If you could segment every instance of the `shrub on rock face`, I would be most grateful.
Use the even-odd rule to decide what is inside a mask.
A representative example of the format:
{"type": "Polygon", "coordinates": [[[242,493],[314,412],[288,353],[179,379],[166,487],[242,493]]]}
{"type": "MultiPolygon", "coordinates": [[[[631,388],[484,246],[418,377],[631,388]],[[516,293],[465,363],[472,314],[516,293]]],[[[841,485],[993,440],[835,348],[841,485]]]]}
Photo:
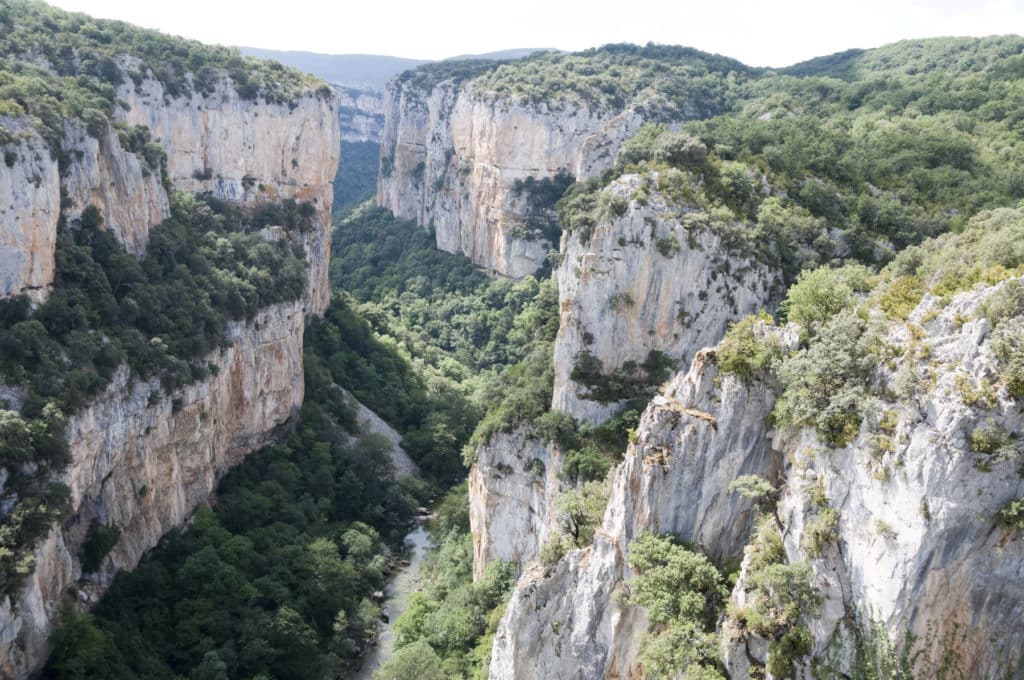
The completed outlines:
{"type": "Polygon", "coordinates": [[[824,327],[810,348],[800,350],[782,363],[779,374],[784,390],[775,407],[774,414],[778,423],[785,426],[814,427],[822,440],[831,446],[838,447],[848,445],[857,435],[869,396],[868,384],[877,364],[877,358],[872,351],[875,334],[866,322],[850,310],[839,314],[824,327]]]}
{"type": "Polygon", "coordinates": [[[783,348],[776,335],[764,332],[764,324],[771,323],[771,317],[764,313],[759,316],[750,315],[731,325],[717,350],[718,367],[723,373],[735,376],[744,381],[748,381],[769,376],[783,357],[783,348]]]}
{"type": "Polygon", "coordinates": [[[1008,392],[1018,400],[1024,398],[1024,322],[1020,318],[1000,324],[993,336],[991,343],[992,350],[999,364],[1000,376],[1006,385],[1008,392]]]}
{"type": "Polygon", "coordinates": [[[658,160],[662,160],[673,165],[681,165],[686,166],[697,165],[705,161],[708,153],[707,148],[700,140],[684,132],[669,132],[662,134],[655,146],[655,155],[658,160]]]}
{"type": "Polygon", "coordinates": [[[806,337],[812,336],[816,330],[854,302],[854,294],[865,292],[869,289],[868,280],[872,272],[862,265],[849,265],[840,269],[824,267],[801,273],[796,282],[790,289],[786,299],[780,309],[789,321],[800,324],[806,337]]]}
{"type": "Polygon", "coordinates": [[[630,582],[630,603],[646,608],[650,626],[641,643],[640,657],[648,677],[674,677],[682,670],[685,678],[706,679],[721,677],[714,669],[718,659],[718,642],[714,630],[718,614],[727,595],[724,579],[716,567],[703,555],[678,544],[671,536],[659,537],[649,533],[642,533],[629,546],[628,561],[637,574],[630,582]]]}
{"type": "Polygon", "coordinates": [[[1020,529],[1024,529],[1024,498],[1020,498],[1009,502],[1001,509],[999,516],[1002,522],[1008,525],[1020,529]]]}

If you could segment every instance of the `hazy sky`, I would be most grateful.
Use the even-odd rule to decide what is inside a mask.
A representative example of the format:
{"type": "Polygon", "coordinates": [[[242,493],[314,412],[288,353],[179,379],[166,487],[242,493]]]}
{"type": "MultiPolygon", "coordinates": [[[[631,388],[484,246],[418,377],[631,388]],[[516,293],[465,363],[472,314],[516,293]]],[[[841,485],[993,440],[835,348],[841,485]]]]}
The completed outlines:
{"type": "Polygon", "coordinates": [[[107,18],[114,18],[207,42],[278,49],[336,53],[369,53],[428,59],[522,47],[552,47],[573,50],[614,42],[681,44],[734,57],[753,66],[781,66],[854,47],[872,47],[906,38],[958,35],[1024,34],[1024,0],[669,0],[513,0],[502,2],[475,0],[158,0],[49,0],[58,6],[107,18]]]}

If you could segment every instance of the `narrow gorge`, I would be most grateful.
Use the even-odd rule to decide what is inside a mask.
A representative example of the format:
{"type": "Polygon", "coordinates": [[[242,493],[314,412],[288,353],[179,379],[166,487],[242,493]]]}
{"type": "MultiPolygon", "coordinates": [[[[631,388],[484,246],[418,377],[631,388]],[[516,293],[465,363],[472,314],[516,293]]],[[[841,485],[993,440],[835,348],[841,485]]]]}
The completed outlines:
{"type": "Polygon", "coordinates": [[[329,678],[509,680],[1024,678],[1024,136],[1019,109],[1024,37],[922,39],[831,55],[785,68],[759,68],[682,46],[617,44],[576,52],[515,50],[516,58],[452,58],[397,72],[383,91],[326,82],[287,65],[22,0],[0,4],[0,574],[0,678],[329,678]]]}

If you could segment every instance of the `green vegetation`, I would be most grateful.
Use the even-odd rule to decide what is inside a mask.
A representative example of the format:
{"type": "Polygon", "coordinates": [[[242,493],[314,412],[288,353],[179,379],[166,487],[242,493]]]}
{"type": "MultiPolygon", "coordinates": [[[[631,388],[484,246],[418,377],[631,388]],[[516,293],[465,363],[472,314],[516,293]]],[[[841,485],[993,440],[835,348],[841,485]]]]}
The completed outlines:
{"type": "Polygon", "coordinates": [[[82,548],[81,562],[83,573],[90,573],[98,570],[103,560],[118,541],[120,536],[120,529],[113,525],[104,525],[94,518],[89,526],[87,536],[82,548]]]}
{"type": "Polygon", "coordinates": [[[396,77],[398,83],[407,85],[404,92],[414,97],[417,93],[425,96],[440,83],[448,81],[453,85],[457,85],[462,82],[479,76],[500,66],[504,62],[500,60],[484,59],[455,59],[421,64],[415,68],[404,71],[396,77]]]}
{"type": "Polygon", "coordinates": [[[317,79],[275,62],[242,57],[236,49],[207,45],[132,26],[123,22],[95,19],[82,14],[65,12],[35,0],[13,0],[0,5],[0,108],[0,114],[16,117],[28,115],[56,153],[63,135],[61,118],[74,118],[89,122],[92,130],[113,118],[117,88],[131,82],[137,87],[149,74],[161,82],[168,97],[188,96],[192,91],[211,95],[224,73],[243,98],[290,104],[305,93],[315,90],[318,96],[332,97],[331,89],[317,79]],[[39,66],[40,60],[45,60],[46,68],[39,66]]]}
{"type": "Polygon", "coordinates": [[[1019,316],[1018,318],[1001,322],[993,335],[991,346],[998,361],[1004,382],[1010,394],[1018,400],[1024,400],[1024,323],[1019,316]]]}
{"type": "Polygon", "coordinates": [[[611,108],[620,109],[633,104],[648,117],[663,120],[672,120],[705,117],[726,111],[732,106],[743,82],[755,71],[734,60],[682,47],[649,44],[645,46],[617,44],[570,54],[549,52],[536,54],[514,62],[493,66],[473,82],[474,92],[483,97],[517,97],[536,103],[543,102],[553,105],[584,104],[597,109],[611,108]]]}
{"type": "Polygon", "coordinates": [[[744,607],[729,606],[729,615],[746,628],[769,641],[767,668],[774,678],[794,678],[793,662],[798,658],[809,654],[812,648],[810,629],[799,623],[800,617],[813,617],[820,611],[821,599],[812,583],[812,573],[808,565],[802,563],[786,564],[781,534],[774,520],[768,516],[763,516],[753,539],[747,549],[748,560],[745,582],[746,598],[744,607]]]}
{"type": "MultiPolygon", "coordinates": [[[[147,255],[141,260],[128,253],[111,232],[102,229],[102,217],[94,207],[84,210],[80,227],[58,231],[54,288],[47,301],[34,310],[23,296],[0,302],[0,378],[19,393],[21,417],[5,411],[2,426],[8,435],[0,454],[0,466],[12,471],[6,487],[19,498],[0,529],[0,568],[3,572],[2,593],[34,568],[30,552],[35,541],[62,516],[67,504],[67,488],[50,478],[68,463],[62,428],[63,415],[83,407],[109,383],[118,367],[127,364],[136,379],[158,378],[165,393],[210,375],[206,356],[225,345],[228,322],[252,318],[265,305],[301,298],[305,285],[305,261],[284,243],[268,244],[251,231],[272,219],[298,228],[305,212],[300,205],[270,206],[248,213],[211,199],[201,201],[181,192],[172,194],[172,217],[151,231],[147,255]]],[[[85,556],[88,567],[94,570],[112,543],[108,535],[85,556]]],[[[150,399],[162,396],[156,389],[150,399]]]]}
{"type": "Polygon", "coordinates": [[[0,410],[0,469],[7,472],[3,487],[5,503],[13,499],[13,504],[6,512],[0,525],[0,597],[11,594],[26,576],[34,571],[35,561],[32,549],[36,541],[44,535],[54,523],[62,518],[69,504],[69,492],[65,484],[53,480],[54,474],[62,470],[70,460],[63,432],[64,419],[62,414],[52,403],[44,408],[39,418],[28,419],[8,410],[0,410]]]}
{"type": "Polygon", "coordinates": [[[619,412],[596,426],[586,423],[580,423],[566,413],[558,411],[548,411],[533,421],[533,433],[539,440],[558,443],[562,454],[560,476],[565,480],[576,483],[605,479],[610,469],[620,461],[646,404],[643,398],[629,401],[619,412]]]}
{"type": "Polygon", "coordinates": [[[483,577],[474,584],[472,580],[473,551],[468,516],[468,488],[463,484],[452,489],[436,508],[436,515],[430,526],[430,534],[435,544],[424,566],[423,579],[425,590],[412,595],[406,612],[395,622],[394,629],[397,636],[395,656],[373,675],[376,680],[386,680],[421,676],[470,680],[486,678],[492,639],[514,581],[513,565],[500,562],[490,563],[483,577]],[[417,669],[413,675],[403,674],[411,666],[417,669]]]}
{"type": "Polygon", "coordinates": [[[869,404],[869,385],[879,358],[873,351],[875,333],[863,319],[845,310],[827,323],[809,348],[801,349],[786,359],[779,368],[779,377],[784,389],[775,407],[774,416],[779,424],[793,426],[814,426],[822,440],[831,446],[840,447],[847,445],[857,436],[864,415],[869,404]]]}
{"type": "Polygon", "coordinates": [[[669,536],[660,537],[644,532],[629,544],[628,562],[637,574],[630,582],[629,603],[646,608],[649,622],[648,632],[641,642],[640,659],[644,666],[646,678],[674,678],[682,670],[685,678],[719,679],[726,677],[720,673],[719,645],[715,631],[718,616],[728,595],[724,577],[707,558],[680,545],[669,536]]]}
{"type": "Polygon", "coordinates": [[[1009,502],[1000,510],[999,516],[1001,521],[1006,525],[1020,529],[1024,529],[1024,498],[1020,498],[1009,502]]]}
{"type": "MultiPolygon", "coordinates": [[[[406,445],[410,452],[463,450],[471,457],[477,446],[499,431],[510,431],[518,424],[530,422],[549,410],[553,381],[552,344],[557,328],[557,293],[553,281],[491,279],[475,268],[466,258],[437,251],[432,235],[409,222],[396,220],[385,210],[363,206],[339,222],[333,243],[332,284],[347,291],[359,304],[347,304],[354,313],[368,320],[374,340],[359,343],[361,357],[352,364],[362,370],[368,362],[382,361],[377,355],[383,350],[395,361],[405,361],[434,405],[425,410],[408,409],[409,398],[395,392],[380,402],[383,416],[404,431],[411,427],[419,432],[406,433],[406,445]]],[[[342,378],[342,383],[357,388],[362,378],[342,378]]],[[[372,405],[377,403],[369,387],[364,394],[372,405]]]]}
{"type": "Polygon", "coordinates": [[[779,494],[778,490],[762,477],[748,474],[740,477],[730,482],[728,490],[754,500],[760,505],[769,506],[773,506],[779,494]]]}
{"type": "Polygon", "coordinates": [[[657,388],[669,378],[676,366],[676,362],[662,351],[651,350],[643,362],[628,361],[610,373],[605,373],[602,362],[586,350],[577,355],[575,365],[569,377],[587,390],[579,394],[582,398],[603,403],[609,403],[647,398],[653,395],[657,388]]]}
{"type": "MultiPolygon", "coordinates": [[[[546,55],[501,67],[476,81],[477,90],[555,102],[567,97],[623,108],[632,104],[649,115],[666,101],[671,120],[694,118],[680,132],[648,124],[623,146],[617,166],[600,178],[572,187],[558,207],[563,229],[587,231],[613,213],[606,186],[622,173],[643,172],[682,213],[679,220],[688,228],[709,229],[721,236],[728,250],[770,263],[791,283],[802,270],[836,262],[884,263],[901,249],[946,231],[957,231],[982,210],[1011,205],[1024,198],[1024,145],[1017,112],[1007,105],[1024,94],[1019,68],[1024,38],[1009,36],[974,40],[944,39],[898,43],[876,50],[813,62],[785,71],[758,71],[696,53],[660,54],[660,75],[645,76],[647,48],[611,46],[577,55],[546,55]],[[705,87],[709,106],[689,106],[677,95],[692,87],[705,87]],[[675,92],[660,82],[689,62],[675,92]]],[[[914,291],[906,280],[903,298],[891,300],[893,315],[905,313],[914,291]]]]}
{"type": "Polygon", "coordinates": [[[826,546],[836,540],[837,536],[836,532],[839,518],[838,511],[830,507],[825,507],[816,515],[807,521],[801,543],[801,547],[809,557],[814,558],[820,557],[826,546]]]}
{"type": "MultiPolygon", "coordinates": [[[[294,431],[284,443],[254,453],[222,479],[214,508],[200,507],[188,529],[173,532],[135,571],[120,573],[100,606],[90,616],[64,612],[45,677],[62,678],[105,677],[109,678],[244,677],[297,678],[335,677],[353,663],[376,634],[379,611],[369,597],[383,585],[388,567],[385,545],[395,545],[406,533],[416,505],[423,501],[422,488],[410,478],[400,483],[391,480],[390,442],[377,435],[367,435],[348,445],[356,421],[352,406],[318,367],[325,360],[315,342],[307,342],[307,398],[294,431]]],[[[94,569],[115,539],[110,529],[95,524],[86,543],[85,570],[94,569]]]]}
{"type": "MultiPolygon", "coordinates": [[[[141,260],[128,253],[111,232],[101,229],[101,217],[95,209],[85,211],[79,229],[62,229],[58,235],[54,288],[47,302],[32,311],[24,297],[0,302],[0,373],[7,384],[24,389],[23,414],[36,417],[48,401],[56,402],[65,412],[81,408],[109,382],[117,368],[126,361],[137,379],[159,378],[166,393],[209,374],[205,356],[224,345],[228,321],[250,319],[266,305],[300,298],[305,288],[305,261],[286,242],[268,243],[251,231],[268,219],[262,211],[251,215],[212,199],[200,200],[176,191],[171,198],[172,218],[151,230],[147,255],[141,260]]],[[[271,207],[276,218],[288,210],[271,207]]]]}
{"type": "Polygon", "coordinates": [[[750,315],[731,325],[718,347],[717,358],[719,368],[724,374],[737,376],[741,380],[748,382],[757,379],[764,379],[772,375],[777,365],[785,355],[780,340],[766,327],[773,322],[770,316],[763,312],[760,316],[750,315]]]}
{"type": "Polygon", "coordinates": [[[513,194],[524,197],[527,205],[527,220],[518,230],[520,237],[530,239],[541,237],[557,247],[561,232],[557,221],[556,204],[575,181],[574,177],[564,171],[560,171],[553,177],[546,177],[537,181],[532,175],[523,180],[517,179],[513,185],[513,194]]]}
{"type": "MultiPolygon", "coordinates": [[[[777,423],[784,426],[815,426],[821,439],[831,446],[846,446],[858,435],[863,417],[880,400],[912,398],[921,379],[911,364],[928,350],[919,343],[920,329],[910,324],[910,342],[901,351],[909,365],[896,379],[896,395],[880,393],[872,384],[876,369],[889,350],[878,343],[882,331],[894,322],[902,322],[926,291],[940,297],[939,304],[978,284],[991,286],[1005,281],[981,307],[981,311],[994,326],[991,345],[1000,372],[998,384],[1005,385],[1008,393],[1019,400],[1024,392],[1024,347],[1021,343],[1019,283],[1010,279],[1024,272],[1024,206],[981,212],[965,225],[963,232],[946,234],[903,250],[874,277],[859,264],[836,269],[822,268],[801,274],[782,307],[792,321],[799,321],[805,346],[781,360],[776,373],[784,389],[773,414],[777,423]]],[[[1008,456],[1013,444],[998,439],[983,426],[972,439],[972,449],[981,454],[1008,456]]],[[[957,383],[965,402],[990,409],[996,403],[992,385],[983,381],[979,388],[962,379],[957,383]]],[[[742,339],[727,337],[726,347],[752,347],[742,339]]],[[[735,356],[742,364],[746,353],[735,352],[735,356]]]]}
{"type": "Polygon", "coordinates": [[[600,525],[607,503],[610,487],[609,481],[604,480],[584,482],[578,486],[569,488],[562,492],[556,500],[560,528],[571,539],[573,546],[579,548],[587,546],[592,543],[596,528],[600,525]]]}
{"type": "Polygon", "coordinates": [[[342,141],[339,167],[333,183],[333,212],[337,215],[343,215],[375,195],[378,170],[380,162],[380,145],[373,142],[354,142],[342,141]]]}
{"type": "Polygon", "coordinates": [[[812,335],[840,312],[852,306],[857,300],[856,294],[866,292],[870,289],[868,283],[871,272],[866,267],[859,265],[850,265],[839,269],[824,267],[802,272],[789,290],[780,310],[787,320],[800,324],[805,334],[812,335]]]}
{"type": "MultiPolygon", "coordinates": [[[[497,403],[503,387],[486,384],[502,377],[529,385],[519,362],[542,349],[550,366],[550,341],[555,329],[553,288],[530,279],[518,282],[488,279],[460,258],[435,251],[429,235],[372,209],[353,214],[339,226],[332,276],[352,293],[337,295],[323,320],[313,320],[305,336],[306,401],[296,430],[285,443],[254,454],[223,479],[214,511],[201,511],[191,529],[175,534],[132,574],[122,574],[94,616],[66,616],[48,673],[53,677],[85,677],[101,664],[111,677],[225,674],[229,677],[324,677],[346,669],[375,634],[378,613],[368,596],[384,584],[383,548],[404,536],[414,506],[423,499],[422,483],[391,481],[385,443],[372,436],[350,445],[344,433],[356,425],[343,386],[406,434],[403,443],[429,477],[444,481],[462,473],[458,454],[490,399],[497,403]]],[[[410,662],[426,677],[475,677],[485,665],[492,635],[514,575],[509,565],[494,564],[480,583],[471,583],[472,549],[464,484],[441,502],[431,535],[437,545],[426,565],[427,591],[398,624],[401,647],[382,677],[401,677],[410,662]]],[[[105,541],[97,540],[89,552],[103,554],[105,541]]]]}

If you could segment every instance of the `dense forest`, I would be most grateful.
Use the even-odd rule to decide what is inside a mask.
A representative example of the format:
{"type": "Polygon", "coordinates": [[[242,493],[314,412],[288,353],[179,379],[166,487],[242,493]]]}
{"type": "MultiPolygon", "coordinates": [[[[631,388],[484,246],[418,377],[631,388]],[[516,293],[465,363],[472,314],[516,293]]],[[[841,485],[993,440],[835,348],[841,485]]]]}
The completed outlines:
{"type": "MultiPolygon", "coordinates": [[[[462,257],[436,251],[430,235],[367,204],[338,222],[334,238],[333,284],[341,290],[322,320],[312,320],[305,341],[306,400],[294,433],[285,442],[254,454],[222,480],[213,509],[201,509],[191,527],[171,535],[135,572],[119,574],[102,604],[89,616],[67,613],[45,676],[59,678],[93,677],[102,668],[112,677],[246,677],[317,678],[350,668],[376,634],[379,610],[368,596],[382,587],[392,551],[399,549],[417,505],[463,476],[462,453],[490,400],[499,397],[535,344],[549,347],[555,328],[553,286],[530,279],[520,282],[486,277],[462,257]],[[389,442],[359,434],[352,406],[339,384],[405,435],[402,443],[426,477],[390,481],[389,442]]],[[[430,533],[439,547],[427,567],[429,590],[415,616],[444,611],[447,643],[437,646],[438,661],[453,678],[479,668],[490,647],[484,642],[514,575],[508,567],[496,567],[484,584],[474,584],[464,483],[442,501],[430,533]]],[[[401,633],[411,645],[433,627],[420,621],[421,629],[401,633]]]]}
{"type": "MultiPolygon", "coordinates": [[[[57,678],[202,678],[247,677],[292,678],[332,677],[353,664],[377,632],[379,609],[370,596],[381,587],[392,565],[389,548],[400,544],[411,523],[416,506],[430,494],[429,485],[409,476],[394,482],[388,439],[360,432],[353,405],[325,371],[317,333],[305,345],[307,396],[293,433],[283,442],[255,453],[222,480],[212,507],[201,506],[188,528],[172,533],[136,570],[119,574],[100,606],[91,614],[76,615],[68,609],[54,638],[54,650],[43,676],[57,678]]],[[[328,317],[320,331],[337,330],[328,317]]]]}

